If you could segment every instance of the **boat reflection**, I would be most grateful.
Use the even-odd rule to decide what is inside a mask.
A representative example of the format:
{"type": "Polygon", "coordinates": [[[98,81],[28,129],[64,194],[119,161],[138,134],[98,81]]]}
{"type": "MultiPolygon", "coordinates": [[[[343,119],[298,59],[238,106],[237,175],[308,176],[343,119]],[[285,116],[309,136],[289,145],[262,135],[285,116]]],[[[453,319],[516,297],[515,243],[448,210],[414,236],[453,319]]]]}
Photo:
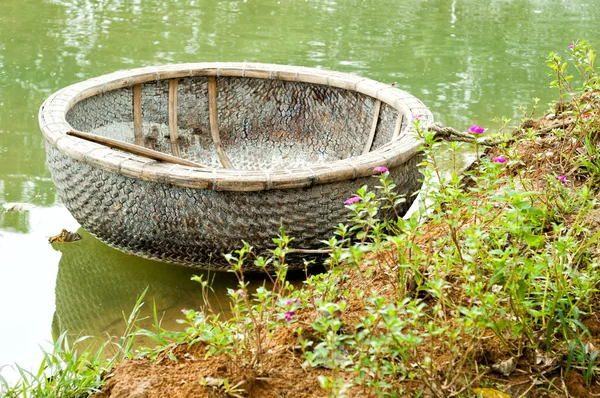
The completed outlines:
{"type": "Polygon", "coordinates": [[[128,315],[133,308],[139,295],[148,287],[142,311],[141,327],[149,328],[152,324],[152,308],[155,303],[164,328],[176,330],[178,326],[175,320],[184,318],[181,309],[186,308],[202,308],[203,304],[200,285],[190,279],[194,275],[202,275],[212,281],[212,291],[209,297],[209,302],[213,309],[222,311],[226,317],[229,304],[226,296],[227,288],[237,288],[237,280],[232,273],[213,273],[147,260],[120,252],[104,244],[81,228],[77,232],[82,236],[82,240],[70,243],[55,244],[54,248],[62,253],[57,276],[55,292],[56,308],[52,328],[54,338],[65,331],[77,336],[87,335],[101,337],[121,335],[125,328],[124,314],[128,315]]]}

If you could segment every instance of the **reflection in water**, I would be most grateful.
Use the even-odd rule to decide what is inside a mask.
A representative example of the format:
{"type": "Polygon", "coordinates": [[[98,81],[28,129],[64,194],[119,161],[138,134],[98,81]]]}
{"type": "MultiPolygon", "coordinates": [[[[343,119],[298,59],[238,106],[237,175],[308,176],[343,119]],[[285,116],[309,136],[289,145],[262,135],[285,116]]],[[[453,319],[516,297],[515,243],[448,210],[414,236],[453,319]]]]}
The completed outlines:
{"type": "MultiPolygon", "coordinates": [[[[59,264],[55,292],[56,310],[52,327],[54,337],[67,330],[76,335],[103,336],[107,334],[120,337],[124,328],[123,312],[129,314],[140,294],[148,287],[141,315],[152,318],[152,301],[156,303],[158,313],[163,319],[163,324],[166,328],[177,329],[175,320],[183,318],[181,308],[202,308],[200,284],[189,279],[194,275],[202,273],[200,271],[147,260],[125,254],[107,246],[81,228],[77,232],[84,238],[80,241],[54,245],[62,254],[59,264]]],[[[211,306],[216,309],[223,307],[228,308],[228,302],[225,296],[227,288],[236,288],[237,281],[232,273],[215,273],[211,275],[204,273],[205,277],[214,278],[213,289],[215,293],[210,296],[211,306]]],[[[151,319],[141,325],[144,327],[151,327],[151,319]]]]}
{"type": "Polygon", "coordinates": [[[0,208],[0,229],[12,232],[27,233],[29,230],[29,211],[5,211],[0,208]]]}

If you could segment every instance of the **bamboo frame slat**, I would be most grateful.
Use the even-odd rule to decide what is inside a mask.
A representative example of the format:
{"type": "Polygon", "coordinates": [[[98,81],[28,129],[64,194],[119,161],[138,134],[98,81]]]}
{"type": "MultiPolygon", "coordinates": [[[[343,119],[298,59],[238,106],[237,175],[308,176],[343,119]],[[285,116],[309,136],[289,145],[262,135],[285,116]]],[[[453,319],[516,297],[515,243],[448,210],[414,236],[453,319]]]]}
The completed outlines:
{"type": "Polygon", "coordinates": [[[371,127],[370,133],[362,153],[364,155],[370,152],[372,144],[373,143],[379,119],[380,110],[381,106],[381,100],[376,100],[374,105],[372,126],[371,127]]]}
{"type": "Polygon", "coordinates": [[[142,88],[142,84],[137,84],[133,86],[133,108],[134,130],[134,140],[136,145],[143,146],[142,121],[141,96],[142,88]]]}
{"type": "Polygon", "coordinates": [[[209,120],[212,139],[220,161],[224,168],[228,169],[232,169],[233,167],[223,148],[220,138],[218,122],[217,99],[217,86],[216,77],[212,76],[208,76],[208,92],[209,114],[209,120]]]}
{"type": "Polygon", "coordinates": [[[80,131],[72,130],[66,133],[67,135],[76,137],[130,153],[152,159],[187,166],[203,168],[206,166],[184,159],[180,158],[157,151],[114,139],[80,131]]]}
{"type": "Polygon", "coordinates": [[[400,113],[399,113],[397,118],[395,128],[392,136],[391,141],[396,141],[398,138],[400,134],[404,117],[404,114],[400,113]]]}
{"type": "Polygon", "coordinates": [[[169,119],[169,133],[171,144],[171,148],[173,156],[177,157],[181,157],[179,142],[177,120],[177,99],[178,79],[170,79],[169,82],[168,109],[169,119]]]}

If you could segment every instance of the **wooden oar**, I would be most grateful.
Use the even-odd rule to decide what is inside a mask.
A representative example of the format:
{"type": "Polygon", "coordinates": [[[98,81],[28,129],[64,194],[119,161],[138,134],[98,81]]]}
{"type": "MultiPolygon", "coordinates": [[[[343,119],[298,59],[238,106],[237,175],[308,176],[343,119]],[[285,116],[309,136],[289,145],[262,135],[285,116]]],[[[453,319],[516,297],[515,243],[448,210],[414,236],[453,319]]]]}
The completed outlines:
{"type": "Polygon", "coordinates": [[[68,135],[73,136],[97,143],[137,155],[160,161],[194,167],[202,168],[206,168],[206,166],[184,159],[180,158],[157,151],[114,139],[105,137],[90,133],[83,132],[75,130],[71,130],[66,133],[68,135]]]}

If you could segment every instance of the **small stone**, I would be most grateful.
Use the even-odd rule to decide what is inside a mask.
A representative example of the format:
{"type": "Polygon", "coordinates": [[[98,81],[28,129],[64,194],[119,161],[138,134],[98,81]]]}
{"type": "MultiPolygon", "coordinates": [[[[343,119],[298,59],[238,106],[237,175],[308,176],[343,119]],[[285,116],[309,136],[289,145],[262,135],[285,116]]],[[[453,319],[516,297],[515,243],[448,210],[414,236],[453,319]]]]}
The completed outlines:
{"type": "Polygon", "coordinates": [[[598,352],[598,349],[590,342],[588,342],[586,346],[588,352],[590,353],[594,353],[598,352]]]}
{"type": "Polygon", "coordinates": [[[551,113],[547,115],[546,118],[548,120],[554,120],[556,117],[557,116],[553,113],[551,113]]]}
{"type": "Polygon", "coordinates": [[[204,380],[206,386],[217,387],[221,385],[223,380],[215,378],[211,377],[205,377],[204,380]]]}
{"type": "Polygon", "coordinates": [[[129,398],[148,398],[150,390],[151,390],[153,384],[153,380],[145,380],[137,385],[127,396],[129,398]]]}
{"type": "Polygon", "coordinates": [[[509,376],[516,368],[517,363],[516,363],[515,359],[511,357],[507,360],[492,365],[492,370],[505,376],[509,376]]]}
{"type": "Polygon", "coordinates": [[[557,362],[556,358],[548,355],[544,352],[542,350],[536,349],[535,352],[535,365],[539,367],[540,368],[548,368],[555,365],[557,362]]]}

